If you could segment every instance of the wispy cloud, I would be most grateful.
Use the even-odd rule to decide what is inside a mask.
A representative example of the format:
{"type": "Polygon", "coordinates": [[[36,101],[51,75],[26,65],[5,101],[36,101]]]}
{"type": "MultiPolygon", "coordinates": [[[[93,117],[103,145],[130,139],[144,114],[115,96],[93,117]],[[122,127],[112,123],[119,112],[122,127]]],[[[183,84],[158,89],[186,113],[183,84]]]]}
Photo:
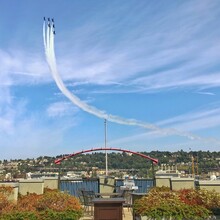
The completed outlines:
{"type": "Polygon", "coordinates": [[[157,123],[161,126],[166,126],[181,127],[182,130],[198,130],[206,128],[211,128],[216,126],[220,126],[220,108],[216,107],[210,106],[210,109],[208,108],[197,111],[195,111],[181,115],[168,119],[159,122],[157,123]]]}
{"type": "Polygon", "coordinates": [[[11,50],[5,51],[7,50],[1,50],[0,48],[0,72],[1,70],[0,79],[0,86],[8,86],[19,85],[26,84],[24,85],[35,83],[43,83],[47,82],[51,80],[48,73],[48,68],[44,60],[43,59],[41,54],[28,54],[28,52],[20,50],[19,52],[15,47],[11,52],[11,50]]]}
{"type": "Polygon", "coordinates": [[[202,95],[208,95],[212,96],[216,95],[216,94],[212,92],[198,91],[195,93],[202,95]]]}
{"type": "Polygon", "coordinates": [[[0,145],[2,153],[0,159],[13,158],[20,158],[35,157],[43,155],[53,155],[60,154],[65,150],[61,147],[65,145],[63,142],[66,131],[71,128],[75,126],[79,121],[79,119],[73,117],[75,108],[67,103],[58,103],[50,106],[47,112],[28,112],[28,107],[27,103],[22,101],[16,102],[13,99],[11,105],[7,105],[5,109],[0,108],[0,145]],[[56,120],[52,120],[48,119],[46,113],[50,113],[50,117],[56,117],[56,120]]]}
{"type": "Polygon", "coordinates": [[[60,116],[60,117],[73,115],[77,113],[79,110],[79,109],[71,104],[72,103],[66,102],[55,102],[57,103],[52,103],[47,109],[47,113],[49,117],[55,117],[60,116]]]}
{"type": "Polygon", "coordinates": [[[55,153],[62,152],[62,149],[58,149],[61,145],[63,133],[56,127],[36,127],[37,123],[31,120],[26,120],[16,126],[15,129],[16,132],[13,134],[3,135],[5,134],[0,133],[0,140],[1,138],[0,144],[2,153],[1,155],[1,159],[12,158],[30,158],[36,157],[42,155],[54,155],[53,152],[55,153]],[[50,144],[47,143],[49,139],[50,144]]]}
{"type": "MultiPolygon", "coordinates": [[[[142,2],[131,10],[127,10],[130,6],[117,7],[115,13],[111,9],[101,12],[106,14],[106,19],[98,20],[97,17],[91,18],[79,27],[75,28],[64,37],[64,33],[57,36],[58,67],[64,81],[71,80],[73,85],[83,85],[87,84],[112,86],[112,90],[100,87],[96,92],[108,93],[113,92],[127,93],[132,91],[133,93],[144,92],[155,92],[167,89],[182,89],[186,87],[192,87],[197,90],[203,86],[212,87],[219,87],[219,76],[218,65],[220,54],[220,42],[216,39],[220,38],[220,31],[212,26],[218,25],[216,18],[218,11],[217,2],[212,0],[212,3],[202,2],[204,3],[186,2],[177,4],[171,3],[168,8],[162,3],[153,6],[149,3],[142,2]],[[151,7],[163,7],[162,13],[152,13],[151,7]],[[126,16],[121,17],[121,13],[127,11],[126,16]],[[118,20],[112,27],[112,19],[118,20]],[[135,18],[132,14],[137,12],[135,18]],[[111,14],[115,14],[114,18],[111,14]]],[[[7,80],[1,80],[1,83],[44,83],[51,80],[43,54],[29,54],[25,52],[17,51],[0,51],[0,65],[7,76],[7,80]],[[10,77],[11,73],[16,76],[10,77]]]]}
{"type": "MultiPolygon", "coordinates": [[[[58,68],[64,80],[72,80],[74,85],[79,84],[113,85],[112,90],[108,89],[107,93],[114,92],[155,92],[167,89],[184,89],[187,87],[197,89],[205,86],[210,87],[219,87],[219,75],[218,66],[220,54],[220,42],[217,40],[220,33],[217,28],[212,27],[217,25],[216,16],[219,10],[216,6],[217,2],[197,4],[195,8],[195,2],[187,2],[177,5],[172,3],[160,13],[148,14],[148,10],[144,11],[137,7],[132,10],[139,10],[135,18],[129,13],[113,27],[108,17],[106,20],[95,21],[92,19],[73,31],[69,36],[73,43],[71,45],[67,39],[63,50],[59,48],[58,59],[58,68]],[[114,45],[111,38],[114,35],[117,40],[114,45]],[[127,27],[128,23],[132,28],[127,27]]],[[[59,38],[58,48],[65,39],[59,38]]],[[[119,7],[117,13],[125,11],[123,7],[119,7]]],[[[106,88],[100,88],[99,92],[106,93],[106,88]]],[[[109,16],[113,14],[106,12],[109,16]]]]}
{"type": "MultiPolygon", "coordinates": [[[[161,121],[157,122],[157,125],[161,126],[170,127],[177,129],[181,131],[191,131],[199,133],[205,129],[211,129],[215,127],[220,127],[220,108],[211,106],[209,106],[210,108],[203,109],[174,117],[161,121]]],[[[166,141],[166,135],[155,131],[147,132],[142,132],[138,131],[138,134],[126,136],[113,140],[111,140],[109,144],[114,146],[116,144],[120,144],[129,145],[141,143],[142,144],[147,141],[149,147],[149,143],[158,143],[158,146],[162,146],[173,145],[177,141],[175,146],[182,145],[186,147],[193,146],[198,148],[202,146],[220,146],[220,140],[210,137],[209,139],[208,137],[199,140],[187,141],[181,138],[173,138],[166,141]]]]}

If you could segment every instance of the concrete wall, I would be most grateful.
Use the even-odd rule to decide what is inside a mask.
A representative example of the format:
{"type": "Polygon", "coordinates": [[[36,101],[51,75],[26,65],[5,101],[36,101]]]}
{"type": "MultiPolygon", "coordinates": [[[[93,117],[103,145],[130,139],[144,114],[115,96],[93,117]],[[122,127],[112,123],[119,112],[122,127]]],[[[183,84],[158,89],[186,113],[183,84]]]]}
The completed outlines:
{"type": "Polygon", "coordinates": [[[58,189],[58,177],[46,177],[42,180],[44,180],[44,188],[54,189],[58,189]]]}
{"type": "Polygon", "coordinates": [[[171,188],[169,187],[171,187],[170,182],[170,177],[156,177],[155,182],[156,180],[156,187],[162,187],[163,186],[171,188]]]}
{"type": "Polygon", "coordinates": [[[12,193],[9,197],[9,200],[16,201],[17,201],[18,195],[19,192],[21,195],[25,195],[29,192],[30,193],[43,194],[44,190],[44,188],[54,189],[58,189],[58,178],[54,177],[47,177],[49,178],[41,179],[33,179],[29,180],[25,179],[19,180],[19,182],[8,182],[0,183],[0,186],[9,186],[13,188],[13,192],[12,193]]]}
{"type": "MultiPolygon", "coordinates": [[[[13,191],[12,195],[10,195],[9,199],[12,200],[17,201],[18,193],[18,192],[23,195],[25,195],[29,192],[30,193],[43,194],[44,188],[57,189],[58,187],[58,179],[54,177],[49,177],[51,178],[39,179],[31,179],[29,180],[25,179],[21,180],[18,182],[10,182],[0,183],[0,186],[9,186],[13,187],[13,191]]],[[[166,186],[164,187],[169,187],[174,190],[195,188],[195,185],[194,178],[187,178],[165,177],[156,177],[156,186],[159,187],[166,186]]],[[[217,181],[198,181],[198,188],[202,189],[211,190],[215,190],[215,191],[220,193],[220,181],[216,180],[217,181]]],[[[106,184],[104,178],[100,178],[100,192],[103,193],[108,193],[113,192],[114,188],[114,179],[110,178],[108,178],[108,182],[106,184]]]]}
{"type": "Polygon", "coordinates": [[[27,195],[25,194],[30,193],[43,194],[44,190],[44,180],[40,179],[23,179],[25,180],[20,180],[19,183],[19,193],[22,195],[27,195]]]}
{"type": "MultiPolygon", "coordinates": [[[[170,189],[177,190],[184,189],[194,189],[195,187],[195,182],[194,178],[188,178],[170,177],[156,177],[155,182],[156,180],[156,186],[159,187],[165,186],[166,187],[170,187],[170,189]]],[[[214,190],[220,193],[220,180],[208,181],[200,180],[202,181],[198,181],[197,185],[199,189],[214,190]]]]}
{"type": "Polygon", "coordinates": [[[200,180],[202,181],[198,181],[198,185],[200,189],[204,189],[212,191],[213,190],[214,190],[219,193],[220,193],[220,182],[219,180],[211,181],[204,181],[200,180]]]}
{"type": "Polygon", "coordinates": [[[195,185],[194,178],[186,178],[172,177],[171,180],[171,189],[173,190],[188,189],[194,189],[195,187],[195,185]]]}
{"type": "Polygon", "coordinates": [[[16,182],[6,182],[4,183],[0,183],[0,186],[4,186],[8,187],[9,186],[13,188],[12,194],[7,198],[12,201],[17,201],[18,197],[18,192],[19,184],[16,182]]]}

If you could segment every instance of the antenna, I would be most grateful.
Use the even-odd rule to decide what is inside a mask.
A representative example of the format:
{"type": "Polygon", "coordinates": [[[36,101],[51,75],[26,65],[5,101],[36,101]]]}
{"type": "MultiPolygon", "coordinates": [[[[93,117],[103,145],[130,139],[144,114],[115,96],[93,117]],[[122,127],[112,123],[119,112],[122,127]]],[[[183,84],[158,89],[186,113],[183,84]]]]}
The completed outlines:
{"type": "MultiPolygon", "coordinates": [[[[105,132],[105,149],[107,148],[107,121],[105,118],[104,122],[105,132]]],[[[105,150],[105,156],[106,162],[106,178],[108,175],[108,157],[107,150],[105,150]]]]}

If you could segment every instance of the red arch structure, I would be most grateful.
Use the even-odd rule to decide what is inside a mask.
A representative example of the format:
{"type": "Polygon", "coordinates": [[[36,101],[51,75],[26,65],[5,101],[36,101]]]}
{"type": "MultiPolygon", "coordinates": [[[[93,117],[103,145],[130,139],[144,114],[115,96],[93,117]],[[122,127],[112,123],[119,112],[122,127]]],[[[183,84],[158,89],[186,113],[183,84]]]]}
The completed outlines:
{"type": "Polygon", "coordinates": [[[92,149],[80,151],[72,154],[66,155],[61,158],[55,160],[55,164],[60,164],[62,161],[78,155],[81,154],[87,153],[95,151],[104,151],[102,150],[107,151],[105,150],[110,151],[120,151],[122,152],[134,154],[147,159],[152,161],[153,164],[157,164],[158,163],[158,159],[153,158],[143,154],[136,152],[124,149],[116,148],[92,148],[92,149]]]}

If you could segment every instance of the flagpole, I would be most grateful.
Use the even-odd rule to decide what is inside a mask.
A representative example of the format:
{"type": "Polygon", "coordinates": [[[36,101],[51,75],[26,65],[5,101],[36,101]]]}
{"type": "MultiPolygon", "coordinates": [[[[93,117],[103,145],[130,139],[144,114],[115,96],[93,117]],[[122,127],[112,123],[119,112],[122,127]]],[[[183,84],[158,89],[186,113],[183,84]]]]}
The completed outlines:
{"type": "MultiPolygon", "coordinates": [[[[104,122],[105,128],[105,149],[107,148],[107,121],[105,118],[104,122]]],[[[107,150],[105,150],[105,156],[106,162],[106,178],[108,175],[108,159],[107,150]]]]}

